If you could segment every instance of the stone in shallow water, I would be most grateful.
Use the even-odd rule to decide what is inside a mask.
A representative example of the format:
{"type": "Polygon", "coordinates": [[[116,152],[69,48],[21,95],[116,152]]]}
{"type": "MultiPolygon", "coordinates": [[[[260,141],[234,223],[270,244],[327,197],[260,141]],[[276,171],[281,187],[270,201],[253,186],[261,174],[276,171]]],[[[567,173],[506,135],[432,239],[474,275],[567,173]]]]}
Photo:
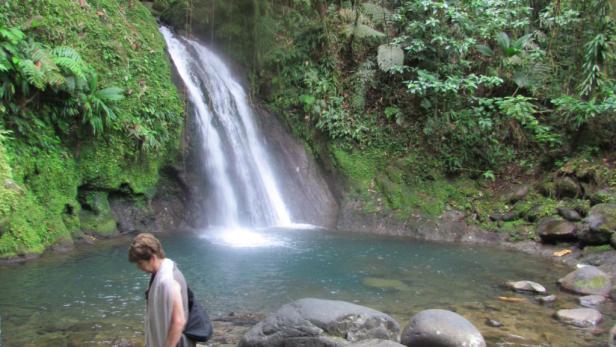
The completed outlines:
{"type": "Polygon", "coordinates": [[[371,277],[367,277],[362,280],[363,284],[369,287],[384,289],[392,289],[400,291],[406,291],[411,290],[409,286],[401,281],[396,279],[390,279],[371,277]]]}
{"type": "Polygon", "coordinates": [[[588,308],[578,308],[576,309],[566,309],[558,310],[556,314],[557,318],[561,321],[565,323],[584,328],[594,326],[598,324],[602,319],[602,314],[598,311],[594,309],[588,308]]]}
{"type": "Polygon", "coordinates": [[[545,287],[538,283],[530,281],[511,281],[507,283],[507,287],[517,292],[531,292],[541,294],[546,293],[545,287]]]}
{"type": "Polygon", "coordinates": [[[546,296],[538,296],[537,299],[540,303],[552,303],[556,301],[557,297],[554,295],[550,295],[546,296]]]}
{"type": "Polygon", "coordinates": [[[611,280],[605,273],[598,268],[593,266],[583,266],[583,267],[570,273],[564,277],[558,280],[559,284],[565,289],[579,294],[596,295],[607,295],[611,289],[611,280]]]}
{"type": "Polygon", "coordinates": [[[598,306],[603,303],[604,303],[606,299],[604,296],[598,295],[590,295],[586,296],[580,297],[578,299],[581,306],[588,307],[590,308],[598,306]]]}
{"type": "Polygon", "coordinates": [[[503,325],[502,323],[496,320],[487,318],[489,319],[486,319],[485,324],[491,327],[502,327],[503,325]]]}
{"type": "Polygon", "coordinates": [[[438,309],[431,309],[420,312],[413,316],[401,336],[401,343],[407,346],[460,347],[461,346],[474,347],[485,347],[486,345],[483,337],[476,327],[465,318],[454,312],[438,309]]]}
{"type": "Polygon", "coordinates": [[[391,317],[381,312],[365,307],[342,301],[338,301],[306,298],[282,306],[278,311],[268,315],[265,319],[254,326],[245,334],[240,342],[238,347],[272,347],[301,346],[330,347],[346,345],[350,342],[355,342],[373,338],[389,340],[397,340],[400,329],[399,324],[391,317]]]}

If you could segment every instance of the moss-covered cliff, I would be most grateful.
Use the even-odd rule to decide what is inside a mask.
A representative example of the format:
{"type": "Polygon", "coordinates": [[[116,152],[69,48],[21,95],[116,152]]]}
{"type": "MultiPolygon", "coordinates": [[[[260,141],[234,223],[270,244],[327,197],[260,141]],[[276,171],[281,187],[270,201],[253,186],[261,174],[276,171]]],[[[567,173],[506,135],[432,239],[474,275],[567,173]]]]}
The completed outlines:
{"type": "Polygon", "coordinates": [[[115,231],[113,219],[109,219],[108,210],[97,208],[109,204],[105,201],[94,205],[93,198],[106,200],[109,192],[120,192],[146,201],[154,195],[160,168],[178,158],[183,120],[183,104],[171,79],[171,69],[157,24],[149,10],[138,1],[100,0],[10,0],[1,3],[0,26],[3,30],[16,29],[27,37],[13,46],[7,35],[2,35],[2,53],[12,59],[14,70],[0,70],[3,82],[25,84],[28,90],[2,91],[0,157],[0,257],[10,257],[41,252],[47,247],[58,242],[69,243],[83,229],[104,234],[115,231]],[[66,46],[75,50],[81,58],[90,88],[84,87],[79,93],[78,76],[66,74],[57,82],[37,87],[27,74],[20,81],[18,75],[28,59],[40,72],[54,63],[46,61],[44,54],[66,46]],[[100,107],[101,91],[109,87],[121,88],[123,97],[100,107]],[[112,114],[101,111],[102,107],[112,108],[112,114]]]}
{"type": "Polygon", "coordinates": [[[396,219],[400,225],[412,225],[411,219],[436,218],[451,209],[462,211],[464,221],[507,235],[512,240],[535,238],[535,225],[529,221],[558,214],[557,208],[587,204],[597,191],[613,191],[614,179],[595,180],[565,172],[570,163],[587,162],[614,176],[615,91],[614,46],[606,43],[615,37],[612,1],[487,1],[461,2],[408,0],[400,1],[288,1],[242,0],[231,2],[219,0],[155,0],[153,6],[164,20],[217,46],[249,72],[253,95],[271,110],[280,115],[320,161],[344,178],[345,192],[343,206],[353,206],[358,214],[396,219]],[[527,187],[527,194],[514,206],[509,196],[521,186],[527,187]],[[568,195],[552,191],[557,186],[574,191],[568,195]]]}

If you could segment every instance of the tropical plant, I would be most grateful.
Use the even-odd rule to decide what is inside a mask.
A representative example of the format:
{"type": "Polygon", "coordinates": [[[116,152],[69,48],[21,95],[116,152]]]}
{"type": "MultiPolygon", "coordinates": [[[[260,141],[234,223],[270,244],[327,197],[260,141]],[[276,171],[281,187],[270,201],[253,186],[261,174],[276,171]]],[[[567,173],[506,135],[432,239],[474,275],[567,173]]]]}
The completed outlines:
{"type": "Polygon", "coordinates": [[[18,28],[8,28],[0,27],[0,96],[3,100],[4,122],[18,132],[32,138],[39,138],[40,129],[45,128],[47,123],[51,123],[63,133],[68,134],[73,127],[69,125],[75,117],[81,118],[82,123],[87,124],[94,135],[99,135],[109,121],[113,121],[116,117],[112,104],[123,99],[123,90],[117,87],[99,88],[97,73],[85,63],[77,51],[70,47],[57,47],[49,48],[31,38],[18,28]],[[42,113],[39,105],[46,109],[42,113]]]}

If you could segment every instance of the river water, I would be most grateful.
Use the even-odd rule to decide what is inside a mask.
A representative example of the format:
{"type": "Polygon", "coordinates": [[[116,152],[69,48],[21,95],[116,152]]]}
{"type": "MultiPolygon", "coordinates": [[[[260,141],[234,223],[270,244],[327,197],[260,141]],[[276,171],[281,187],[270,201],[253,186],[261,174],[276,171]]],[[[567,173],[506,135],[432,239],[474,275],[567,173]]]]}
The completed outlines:
{"type": "MultiPolygon", "coordinates": [[[[423,309],[440,308],[454,310],[471,320],[485,336],[489,346],[604,346],[608,335],[599,329],[609,329],[613,321],[614,306],[603,306],[606,320],[597,330],[573,329],[552,318],[556,309],[577,307],[575,298],[557,290],[554,282],[570,270],[561,265],[524,254],[487,248],[419,242],[404,239],[340,233],[311,229],[269,229],[263,230],[232,233],[213,230],[196,233],[160,235],[167,255],[178,263],[193,290],[214,319],[232,312],[267,313],[290,301],[305,297],[314,297],[349,301],[380,310],[393,316],[404,327],[411,315],[423,309]],[[507,280],[531,280],[541,283],[559,297],[553,306],[541,306],[531,296],[514,294],[501,286],[507,280]],[[493,319],[505,324],[500,328],[488,327],[485,319],[493,319]],[[521,298],[521,302],[504,302],[498,296],[521,298]]],[[[81,247],[71,253],[47,255],[25,264],[0,266],[0,337],[2,346],[92,346],[109,345],[116,337],[142,341],[143,295],[149,277],[127,261],[128,237],[81,247]]]]}

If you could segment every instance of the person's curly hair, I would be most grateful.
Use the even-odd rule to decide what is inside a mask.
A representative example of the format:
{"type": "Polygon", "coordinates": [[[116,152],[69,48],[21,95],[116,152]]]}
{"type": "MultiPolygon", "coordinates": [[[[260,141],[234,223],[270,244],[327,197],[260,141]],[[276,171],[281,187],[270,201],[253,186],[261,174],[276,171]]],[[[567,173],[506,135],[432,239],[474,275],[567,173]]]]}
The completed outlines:
{"type": "Polygon", "coordinates": [[[128,258],[130,262],[135,263],[142,261],[149,261],[152,257],[154,255],[161,259],[165,259],[165,254],[160,242],[155,236],[149,233],[141,233],[134,238],[129,248],[128,254],[128,258]]]}

